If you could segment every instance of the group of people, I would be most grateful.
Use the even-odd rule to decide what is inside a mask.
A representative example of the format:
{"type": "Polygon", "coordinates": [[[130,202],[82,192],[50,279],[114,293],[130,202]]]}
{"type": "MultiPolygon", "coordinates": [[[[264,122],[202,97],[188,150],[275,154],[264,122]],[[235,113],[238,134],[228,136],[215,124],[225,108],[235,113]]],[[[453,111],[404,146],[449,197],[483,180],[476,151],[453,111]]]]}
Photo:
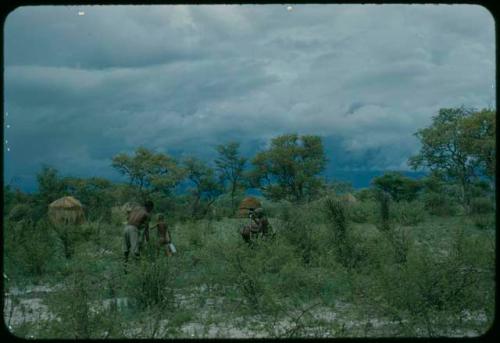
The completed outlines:
{"type": "Polygon", "coordinates": [[[158,214],[157,219],[157,224],[151,227],[149,227],[154,206],[153,201],[147,200],[144,205],[133,208],[128,212],[127,221],[124,230],[124,242],[123,246],[125,263],[127,262],[131,252],[136,259],[140,256],[140,250],[143,242],[148,243],[150,239],[149,234],[149,229],[157,229],[158,249],[163,250],[166,256],[172,256],[171,245],[171,236],[163,214],[158,214]]]}
{"type": "MultiPolygon", "coordinates": [[[[149,243],[150,238],[149,233],[149,229],[157,229],[157,247],[160,251],[163,250],[166,256],[171,256],[174,251],[172,251],[171,236],[163,214],[157,215],[157,224],[149,228],[154,206],[152,200],[147,200],[143,206],[138,206],[131,209],[128,213],[127,222],[124,229],[124,242],[123,247],[125,263],[127,263],[131,253],[137,259],[140,255],[140,250],[143,242],[149,243]]],[[[252,241],[259,237],[267,237],[271,235],[270,225],[262,207],[254,209],[249,209],[249,213],[250,223],[241,228],[240,233],[245,242],[251,245],[252,241]]]]}

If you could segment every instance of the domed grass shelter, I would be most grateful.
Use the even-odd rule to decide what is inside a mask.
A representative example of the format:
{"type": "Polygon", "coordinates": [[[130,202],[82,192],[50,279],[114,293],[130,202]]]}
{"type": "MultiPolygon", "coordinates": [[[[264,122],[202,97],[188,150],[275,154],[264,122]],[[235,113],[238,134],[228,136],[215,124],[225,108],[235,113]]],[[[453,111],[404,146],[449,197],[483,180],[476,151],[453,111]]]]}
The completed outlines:
{"type": "Polygon", "coordinates": [[[343,201],[349,204],[354,204],[358,202],[357,198],[352,194],[351,193],[347,193],[343,195],[342,194],[341,198],[343,201]]]}
{"type": "Polygon", "coordinates": [[[241,217],[247,217],[249,213],[250,210],[254,210],[257,208],[262,207],[261,203],[257,198],[253,197],[246,197],[240,202],[238,214],[241,217]]]}
{"type": "Polygon", "coordinates": [[[82,224],[85,220],[84,211],[84,207],[79,200],[71,196],[66,196],[52,202],[48,207],[48,216],[52,223],[57,224],[82,224]]]}

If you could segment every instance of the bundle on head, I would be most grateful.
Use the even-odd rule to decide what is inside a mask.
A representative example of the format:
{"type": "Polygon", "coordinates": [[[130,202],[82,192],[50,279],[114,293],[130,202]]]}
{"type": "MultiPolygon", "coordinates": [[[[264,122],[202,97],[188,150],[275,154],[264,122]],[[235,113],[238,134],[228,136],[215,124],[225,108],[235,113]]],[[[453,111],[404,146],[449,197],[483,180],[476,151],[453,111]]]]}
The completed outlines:
{"type": "Polygon", "coordinates": [[[261,207],[261,204],[259,200],[254,197],[245,197],[240,204],[238,213],[240,217],[248,217],[249,213],[254,210],[261,207]]]}

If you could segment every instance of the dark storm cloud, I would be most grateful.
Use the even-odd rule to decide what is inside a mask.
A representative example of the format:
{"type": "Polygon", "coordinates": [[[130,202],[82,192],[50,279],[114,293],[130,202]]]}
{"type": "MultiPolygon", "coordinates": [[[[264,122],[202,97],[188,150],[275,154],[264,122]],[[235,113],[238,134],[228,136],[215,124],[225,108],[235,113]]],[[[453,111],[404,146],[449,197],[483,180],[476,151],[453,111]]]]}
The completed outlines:
{"type": "Polygon", "coordinates": [[[12,127],[5,132],[11,148],[5,159],[6,179],[18,175],[33,175],[42,162],[52,164],[64,173],[112,177],[117,175],[110,167],[111,157],[120,152],[131,152],[140,145],[181,157],[194,154],[207,159],[213,158],[215,145],[233,140],[241,141],[243,152],[249,156],[267,145],[271,138],[284,133],[318,134],[324,137],[331,169],[405,169],[407,158],[418,150],[418,142],[412,133],[430,123],[431,118],[441,107],[460,106],[485,107],[494,103],[494,23],[490,14],[480,6],[328,5],[298,5],[290,12],[283,5],[247,6],[113,6],[23,7],[10,14],[5,25],[5,107],[10,116],[5,119],[12,127]]]}

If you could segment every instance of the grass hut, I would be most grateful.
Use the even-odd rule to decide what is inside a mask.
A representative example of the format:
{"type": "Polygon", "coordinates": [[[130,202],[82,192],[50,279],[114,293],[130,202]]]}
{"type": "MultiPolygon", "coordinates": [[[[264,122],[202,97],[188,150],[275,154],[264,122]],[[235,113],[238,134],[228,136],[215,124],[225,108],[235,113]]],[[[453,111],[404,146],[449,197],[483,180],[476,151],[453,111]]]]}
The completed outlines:
{"type": "Polygon", "coordinates": [[[48,207],[48,211],[49,219],[55,224],[80,224],[85,221],[83,205],[75,198],[71,196],[66,196],[52,202],[48,207]]]}
{"type": "Polygon", "coordinates": [[[353,194],[349,193],[345,193],[347,194],[342,195],[342,197],[341,197],[344,202],[348,204],[353,204],[357,203],[357,199],[356,198],[353,194]]]}
{"type": "Polygon", "coordinates": [[[240,217],[247,217],[249,213],[249,210],[259,208],[257,207],[262,207],[261,203],[257,198],[253,197],[245,197],[240,204],[238,213],[240,217]]]}

